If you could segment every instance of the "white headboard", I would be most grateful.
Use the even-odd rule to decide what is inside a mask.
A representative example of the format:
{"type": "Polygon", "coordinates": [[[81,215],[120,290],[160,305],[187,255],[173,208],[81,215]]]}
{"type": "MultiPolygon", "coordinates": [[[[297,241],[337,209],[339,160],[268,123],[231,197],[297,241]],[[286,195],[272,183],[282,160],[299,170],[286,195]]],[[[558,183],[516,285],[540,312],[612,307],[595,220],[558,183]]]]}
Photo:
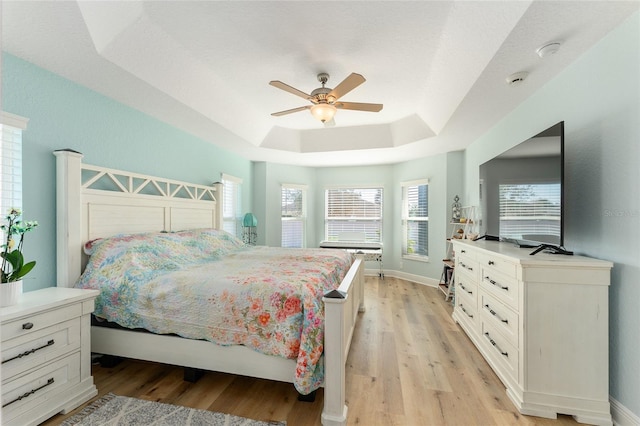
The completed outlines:
{"type": "Polygon", "coordinates": [[[72,287],[81,274],[86,260],[83,250],[84,242],[123,233],[159,232],[203,228],[222,229],[222,183],[206,186],[83,164],[83,155],[71,150],[55,151],[57,172],[56,192],[57,206],[57,285],[61,287],[72,287]]]}

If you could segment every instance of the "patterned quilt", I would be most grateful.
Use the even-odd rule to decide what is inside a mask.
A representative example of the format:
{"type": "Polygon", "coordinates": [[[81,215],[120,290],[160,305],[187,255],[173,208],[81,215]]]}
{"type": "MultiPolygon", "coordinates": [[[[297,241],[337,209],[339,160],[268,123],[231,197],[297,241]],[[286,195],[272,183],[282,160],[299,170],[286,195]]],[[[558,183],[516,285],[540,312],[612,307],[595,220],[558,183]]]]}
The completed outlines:
{"type": "Polygon", "coordinates": [[[185,232],[124,235],[93,241],[84,246],[90,256],[88,264],[76,287],[101,290],[96,302],[95,315],[128,328],[142,328],[160,334],[173,333],[187,338],[208,340],[221,345],[244,345],[264,353],[298,360],[293,384],[300,393],[307,394],[320,386],[324,378],[323,346],[324,334],[324,306],[321,299],[324,293],[338,287],[353,262],[352,255],[342,250],[314,249],[292,249],[248,246],[224,231],[206,229],[185,232]]]}

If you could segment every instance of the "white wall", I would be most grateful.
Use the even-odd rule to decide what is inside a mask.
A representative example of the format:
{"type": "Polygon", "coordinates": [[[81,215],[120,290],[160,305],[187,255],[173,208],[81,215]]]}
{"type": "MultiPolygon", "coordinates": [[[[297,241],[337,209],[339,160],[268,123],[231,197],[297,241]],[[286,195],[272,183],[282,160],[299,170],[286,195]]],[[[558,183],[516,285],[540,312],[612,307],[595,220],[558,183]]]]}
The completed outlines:
{"type": "Polygon", "coordinates": [[[565,247],[577,253],[614,262],[610,291],[610,394],[640,418],[640,284],[640,197],[638,193],[640,154],[640,14],[636,13],[581,57],[557,77],[524,102],[501,122],[466,149],[466,199],[478,203],[478,166],[488,159],[521,141],[560,121],[565,120],[565,247]]]}

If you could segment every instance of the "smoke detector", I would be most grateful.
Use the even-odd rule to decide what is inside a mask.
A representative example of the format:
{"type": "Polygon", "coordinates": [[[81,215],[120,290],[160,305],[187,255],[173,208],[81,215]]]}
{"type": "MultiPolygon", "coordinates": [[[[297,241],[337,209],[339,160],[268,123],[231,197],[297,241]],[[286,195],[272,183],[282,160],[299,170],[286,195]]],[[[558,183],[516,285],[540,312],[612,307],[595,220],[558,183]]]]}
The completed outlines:
{"type": "Polygon", "coordinates": [[[519,72],[512,74],[506,78],[506,82],[511,86],[516,86],[522,84],[528,75],[528,72],[519,72]]]}
{"type": "Polygon", "coordinates": [[[553,42],[548,44],[547,44],[537,49],[536,52],[540,58],[542,58],[553,55],[554,54],[558,51],[561,45],[559,42],[553,42]]]}

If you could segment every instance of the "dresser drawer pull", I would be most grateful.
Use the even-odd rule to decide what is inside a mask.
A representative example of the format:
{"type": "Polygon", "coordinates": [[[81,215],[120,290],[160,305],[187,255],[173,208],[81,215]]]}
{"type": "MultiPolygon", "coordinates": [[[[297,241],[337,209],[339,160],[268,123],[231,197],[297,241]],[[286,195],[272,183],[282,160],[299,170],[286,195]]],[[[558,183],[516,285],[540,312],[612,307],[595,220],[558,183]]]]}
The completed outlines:
{"type": "Polygon", "coordinates": [[[469,290],[461,283],[459,283],[460,288],[466,292],[471,295],[473,294],[473,291],[469,290]]]}
{"type": "Polygon", "coordinates": [[[473,268],[468,266],[465,264],[464,263],[460,262],[460,266],[462,266],[464,268],[468,269],[469,271],[473,271],[473,268]]]}
{"type": "Polygon", "coordinates": [[[462,304],[460,304],[460,307],[461,309],[468,317],[473,318],[473,315],[468,313],[465,308],[464,308],[462,304]]]}
{"type": "Polygon", "coordinates": [[[489,341],[500,353],[502,355],[506,357],[508,357],[508,353],[501,350],[494,340],[492,339],[491,338],[488,332],[485,332],[484,334],[489,341]]]}
{"type": "Polygon", "coordinates": [[[23,324],[22,327],[23,330],[29,330],[33,328],[34,324],[30,322],[23,324]]]}
{"type": "Polygon", "coordinates": [[[495,262],[490,260],[488,261],[488,265],[495,265],[495,262]]]}
{"type": "Polygon", "coordinates": [[[491,284],[500,288],[503,290],[508,291],[509,289],[509,287],[507,286],[503,286],[499,284],[494,280],[490,279],[489,275],[484,278],[491,284]]]}
{"type": "Polygon", "coordinates": [[[466,250],[462,249],[461,252],[462,253],[466,253],[466,250]]]}
{"type": "Polygon", "coordinates": [[[507,323],[508,325],[508,319],[502,319],[493,309],[492,310],[488,304],[483,305],[486,307],[489,312],[499,320],[504,323],[507,323]]]}
{"type": "Polygon", "coordinates": [[[2,408],[28,397],[33,394],[42,389],[54,383],[54,378],[49,378],[46,384],[43,385],[37,388],[23,394],[17,398],[3,405],[2,404],[2,408]]]}
{"type": "Polygon", "coordinates": [[[51,339],[45,345],[26,351],[6,360],[2,361],[2,365],[10,361],[24,357],[34,353],[39,350],[46,348],[55,344],[55,340],[51,339]]]}

